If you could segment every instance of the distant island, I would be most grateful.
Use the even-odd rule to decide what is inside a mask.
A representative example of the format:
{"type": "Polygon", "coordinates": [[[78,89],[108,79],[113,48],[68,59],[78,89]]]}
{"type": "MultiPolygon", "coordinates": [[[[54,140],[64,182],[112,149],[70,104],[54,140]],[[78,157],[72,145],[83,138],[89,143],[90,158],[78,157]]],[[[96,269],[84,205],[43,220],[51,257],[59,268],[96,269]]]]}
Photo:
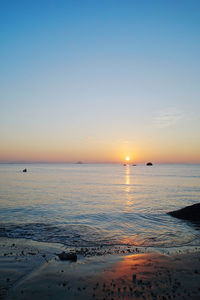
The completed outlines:
{"type": "Polygon", "coordinates": [[[145,166],[153,166],[153,163],[149,162],[145,164],[147,165],[145,166]]]}

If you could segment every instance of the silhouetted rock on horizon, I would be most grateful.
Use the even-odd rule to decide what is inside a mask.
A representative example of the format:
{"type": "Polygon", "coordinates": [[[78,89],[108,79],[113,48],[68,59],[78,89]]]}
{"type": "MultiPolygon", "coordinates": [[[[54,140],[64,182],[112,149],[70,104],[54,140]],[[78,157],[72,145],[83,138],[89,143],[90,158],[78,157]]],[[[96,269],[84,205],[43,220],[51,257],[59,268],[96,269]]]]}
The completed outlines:
{"type": "Polygon", "coordinates": [[[153,166],[153,163],[149,162],[145,164],[147,165],[145,166],[153,166]]]}
{"type": "Polygon", "coordinates": [[[198,203],[196,204],[182,208],[182,209],[166,213],[172,216],[177,218],[191,221],[200,222],[200,203],[198,203]]]}

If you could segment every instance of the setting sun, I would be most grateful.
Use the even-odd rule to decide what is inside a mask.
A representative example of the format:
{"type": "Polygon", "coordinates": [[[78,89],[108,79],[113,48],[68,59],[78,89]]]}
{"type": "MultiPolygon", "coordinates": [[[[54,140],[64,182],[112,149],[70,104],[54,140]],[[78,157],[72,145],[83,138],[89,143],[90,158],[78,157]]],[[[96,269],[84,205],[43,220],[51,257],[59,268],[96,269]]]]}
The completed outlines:
{"type": "Polygon", "coordinates": [[[130,161],[130,157],[128,155],[126,158],[126,161],[130,161]]]}

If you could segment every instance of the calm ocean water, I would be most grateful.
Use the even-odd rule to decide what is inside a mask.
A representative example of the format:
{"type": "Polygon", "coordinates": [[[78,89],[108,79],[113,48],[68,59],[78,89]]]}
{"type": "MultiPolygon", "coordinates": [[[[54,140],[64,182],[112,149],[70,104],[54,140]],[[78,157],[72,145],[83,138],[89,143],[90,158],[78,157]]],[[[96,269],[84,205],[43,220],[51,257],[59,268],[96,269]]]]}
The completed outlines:
{"type": "Polygon", "coordinates": [[[14,164],[0,164],[0,236],[27,238],[40,241],[57,242],[70,246],[130,245],[160,247],[200,246],[200,231],[198,226],[173,218],[165,213],[200,201],[200,165],[156,165],[152,167],[141,166],[103,165],[81,164],[30,164],[26,165],[14,164]],[[28,170],[27,174],[22,171],[26,166],[28,170]]]}

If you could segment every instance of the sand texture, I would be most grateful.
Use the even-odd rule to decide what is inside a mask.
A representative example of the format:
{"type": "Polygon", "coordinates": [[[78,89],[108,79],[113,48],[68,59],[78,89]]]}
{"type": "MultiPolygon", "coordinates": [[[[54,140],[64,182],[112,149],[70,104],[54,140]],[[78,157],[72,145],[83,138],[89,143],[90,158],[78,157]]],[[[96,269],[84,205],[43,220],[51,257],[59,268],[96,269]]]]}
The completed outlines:
{"type": "Polygon", "coordinates": [[[3,299],[109,299],[200,299],[200,252],[183,254],[169,255],[163,255],[156,253],[152,253],[125,255],[115,255],[95,256],[85,257],[79,254],[77,262],[65,261],[61,261],[56,254],[63,250],[62,245],[56,244],[55,245],[22,240],[5,239],[1,239],[0,248],[0,298],[3,299]]]}

